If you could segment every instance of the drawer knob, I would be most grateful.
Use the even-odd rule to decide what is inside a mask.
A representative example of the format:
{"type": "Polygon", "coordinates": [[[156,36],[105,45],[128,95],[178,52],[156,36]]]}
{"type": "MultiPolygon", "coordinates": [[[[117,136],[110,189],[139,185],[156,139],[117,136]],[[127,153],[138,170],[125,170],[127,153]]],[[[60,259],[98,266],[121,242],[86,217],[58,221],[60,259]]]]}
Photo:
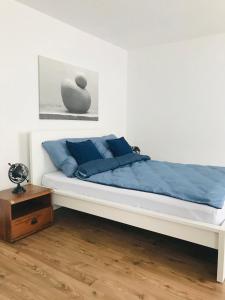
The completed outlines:
{"type": "Polygon", "coordinates": [[[32,218],[31,223],[33,225],[37,223],[37,221],[38,223],[37,218],[33,217],[35,218],[32,218]]]}

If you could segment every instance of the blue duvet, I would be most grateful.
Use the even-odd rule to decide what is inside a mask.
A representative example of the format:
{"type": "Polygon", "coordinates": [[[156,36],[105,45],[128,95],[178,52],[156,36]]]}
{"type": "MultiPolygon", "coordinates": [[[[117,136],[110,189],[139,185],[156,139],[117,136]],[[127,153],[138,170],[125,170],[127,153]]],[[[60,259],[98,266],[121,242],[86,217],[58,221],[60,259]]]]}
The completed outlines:
{"type": "Polygon", "coordinates": [[[222,208],[225,200],[225,167],[204,166],[189,164],[182,164],[150,160],[148,156],[145,156],[131,153],[117,158],[102,159],[86,163],[80,166],[76,173],[76,177],[92,182],[116,187],[154,193],[168,196],[188,201],[202,204],[217,208],[222,208]]]}

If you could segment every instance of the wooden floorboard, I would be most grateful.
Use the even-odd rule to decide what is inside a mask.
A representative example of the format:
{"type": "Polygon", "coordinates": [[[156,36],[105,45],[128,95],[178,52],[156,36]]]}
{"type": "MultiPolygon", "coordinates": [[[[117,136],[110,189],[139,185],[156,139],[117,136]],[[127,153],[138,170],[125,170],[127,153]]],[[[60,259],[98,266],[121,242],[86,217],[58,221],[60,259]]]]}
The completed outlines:
{"type": "Polygon", "coordinates": [[[225,284],[216,284],[216,263],[217,255],[216,251],[189,243],[125,225],[66,209],[59,209],[56,214],[55,222],[53,226],[29,237],[12,244],[0,242],[0,300],[53,300],[76,299],[139,300],[147,299],[162,300],[177,300],[182,299],[193,300],[220,300],[225,299],[225,284]]]}

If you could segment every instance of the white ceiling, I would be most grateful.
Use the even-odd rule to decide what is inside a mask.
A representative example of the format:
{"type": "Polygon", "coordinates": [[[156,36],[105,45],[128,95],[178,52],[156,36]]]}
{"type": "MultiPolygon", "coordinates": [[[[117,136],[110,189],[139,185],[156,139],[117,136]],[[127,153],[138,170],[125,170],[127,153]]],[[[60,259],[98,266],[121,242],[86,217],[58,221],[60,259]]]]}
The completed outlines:
{"type": "Polygon", "coordinates": [[[137,48],[160,43],[171,42],[203,36],[212,34],[225,32],[225,0],[16,0],[82,30],[97,36],[103,39],[126,49],[137,48]]]}

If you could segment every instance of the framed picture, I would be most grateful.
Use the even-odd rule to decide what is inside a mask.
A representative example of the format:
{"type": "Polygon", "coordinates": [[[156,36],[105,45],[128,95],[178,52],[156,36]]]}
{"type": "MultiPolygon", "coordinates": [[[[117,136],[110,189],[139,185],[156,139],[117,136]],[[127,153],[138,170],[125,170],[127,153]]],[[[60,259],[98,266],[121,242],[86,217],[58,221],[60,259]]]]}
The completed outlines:
{"type": "Polygon", "coordinates": [[[99,73],[82,68],[41,56],[38,57],[39,73],[39,118],[42,119],[67,120],[85,120],[98,121],[98,74],[99,73]]]}

